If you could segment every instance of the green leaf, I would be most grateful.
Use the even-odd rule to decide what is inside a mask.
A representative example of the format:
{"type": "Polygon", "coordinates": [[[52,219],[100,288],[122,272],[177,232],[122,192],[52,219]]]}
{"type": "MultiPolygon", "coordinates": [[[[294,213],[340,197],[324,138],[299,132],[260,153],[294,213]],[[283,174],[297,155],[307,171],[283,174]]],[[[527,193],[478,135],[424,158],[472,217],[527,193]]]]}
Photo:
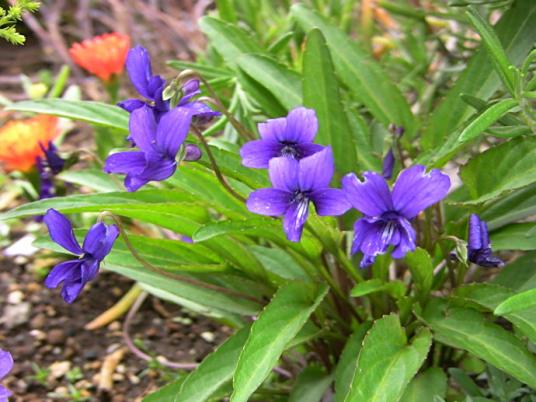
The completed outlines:
{"type": "Polygon", "coordinates": [[[433,264],[430,256],[426,250],[419,248],[417,248],[414,252],[406,254],[405,260],[410,270],[418,295],[421,300],[428,296],[433,284],[433,264]]]}
{"type": "Polygon", "coordinates": [[[229,67],[236,68],[239,57],[244,54],[251,53],[262,53],[262,49],[252,38],[249,34],[235,25],[227,23],[216,18],[206,16],[199,19],[199,25],[201,29],[209,38],[211,44],[218,53],[220,53],[229,67]]]}
{"type": "Polygon", "coordinates": [[[182,374],[179,379],[172,382],[168,384],[156,391],[146,396],[141,402],[175,402],[175,396],[179,390],[186,376],[182,374]]]}
{"type": "Polygon", "coordinates": [[[522,188],[536,182],[536,138],[517,138],[490,149],[472,158],[461,170],[461,176],[464,184],[468,189],[473,200],[463,203],[463,205],[474,205],[490,201],[514,190],[522,188]]]}
{"type": "MultiPolygon", "coordinates": [[[[456,290],[452,299],[456,302],[460,301],[474,303],[492,313],[502,302],[515,295],[516,291],[503,286],[491,283],[479,283],[464,286],[457,289],[456,290]]],[[[534,342],[536,342],[536,309],[506,314],[503,316],[522,332],[526,336],[534,342]]],[[[470,303],[468,307],[472,307],[470,303]]]]}
{"type": "Polygon", "coordinates": [[[123,190],[122,184],[114,180],[111,175],[106,174],[99,169],[88,168],[80,171],[71,170],[67,170],[60,173],[57,178],[76,185],[87,187],[102,193],[105,192],[111,192],[123,190]]]}
{"type": "Polygon", "coordinates": [[[494,312],[494,314],[499,315],[506,315],[506,314],[518,312],[532,308],[536,306],[536,289],[533,289],[514,295],[505,300],[500,304],[497,307],[494,312]]]}
{"type": "Polygon", "coordinates": [[[357,367],[357,361],[364,337],[372,326],[372,322],[366,321],[359,326],[350,337],[346,343],[342,352],[335,371],[335,402],[343,402],[345,397],[348,393],[357,367]]]}
{"type": "Polygon", "coordinates": [[[491,237],[491,242],[493,250],[523,250],[527,251],[532,250],[536,250],[536,236],[530,232],[536,227],[534,223],[518,223],[516,224],[512,224],[503,227],[498,230],[492,232],[491,237]]]}
{"type": "Polygon", "coordinates": [[[463,349],[532,387],[536,389],[536,358],[517,337],[500,326],[487,321],[483,315],[474,310],[455,307],[448,309],[446,301],[439,299],[433,299],[426,307],[421,317],[434,333],[434,338],[438,341],[455,348],[463,349]]]}
{"type": "Polygon", "coordinates": [[[258,246],[249,246],[251,251],[263,265],[266,270],[282,278],[289,280],[307,280],[309,279],[307,275],[288,253],[279,248],[275,248],[258,246]]]}
{"type": "MultiPolygon", "coordinates": [[[[461,94],[465,94],[485,100],[489,99],[501,86],[501,82],[495,73],[493,65],[485,48],[481,47],[472,58],[444,99],[431,114],[431,118],[423,133],[422,143],[426,150],[441,146],[448,135],[456,131],[473,112],[472,108],[460,99],[461,94]]],[[[494,28],[509,59],[515,65],[520,64],[532,49],[536,39],[536,32],[533,28],[536,24],[536,3],[532,0],[518,0],[515,5],[505,12],[494,28]]]]}
{"type": "Polygon", "coordinates": [[[87,122],[93,124],[117,129],[128,133],[128,124],[129,114],[124,110],[116,106],[99,102],[56,99],[43,99],[32,101],[23,101],[11,104],[4,109],[6,110],[28,112],[58,116],[74,120],[87,122]]]}
{"type": "Polygon", "coordinates": [[[315,142],[324,145],[331,145],[337,170],[341,175],[355,170],[357,161],[356,152],[356,146],[349,123],[340,98],[339,87],[335,76],[333,63],[325,39],[320,30],[314,29],[308,33],[306,49],[303,56],[303,102],[304,106],[314,109],[319,122],[319,127],[315,142]]]}
{"type": "Polygon", "coordinates": [[[238,60],[238,65],[243,72],[247,74],[250,78],[258,82],[275,97],[283,107],[289,110],[302,104],[302,89],[301,78],[299,74],[287,68],[271,58],[259,55],[243,55],[238,60]]]}
{"type": "Polygon", "coordinates": [[[517,292],[536,288],[536,252],[530,252],[516,259],[514,262],[510,263],[500,271],[498,275],[492,280],[493,283],[504,286],[517,292]]]}
{"type": "Polygon", "coordinates": [[[513,99],[505,99],[492,105],[485,110],[478,116],[463,130],[458,138],[458,143],[460,144],[465,143],[474,139],[509,111],[518,105],[517,101],[513,99]]]}
{"type": "Polygon", "coordinates": [[[242,329],[229,338],[219,347],[213,352],[205,358],[196,370],[189,374],[183,382],[179,392],[176,393],[175,399],[170,400],[170,402],[201,402],[205,401],[231,380],[242,349],[248,337],[251,328],[247,327],[242,329]]]}
{"type": "Polygon", "coordinates": [[[400,325],[398,315],[388,315],[376,321],[364,340],[363,345],[358,358],[357,367],[349,392],[344,402],[360,402],[364,401],[371,402],[397,402],[402,396],[406,387],[423,363],[428,353],[432,339],[430,332],[426,329],[420,331],[414,338],[412,343],[408,344],[405,331],[400,325]]]}
{"type": "Polygon", "coordinates": [[[358,284],[353,288],[351,292],[351,296],[356,297],[362,297],[373,293],[385,291],[386,292],[395,298],[398,299],[404,296],[406,290],[406,286],[403,282],[398,280],[395,281],[385,282],[380,279],[376,278],[362,282],[358,284]]]}
{"type": "Polygon", "coordinates": [[[316,366],[307,366],[298,376],[296,382],[289,396],[288,402],[320,402],[325,393],[332,381],[332,376],[325,373],[324,370],[316,366]]]}
{"type": "Polygon", "coordinates": [[[478,32],[489,54],[497,73],[513,97],[515,94],[515,77],[514,72],[510,67],[512,66],[499,39],[493,29],[489,24],[478,12],[475,8],[470,7],[469,10],[466,14],[472,24],[478,32]]]}
{"type": "Polygon", "coordinates": [[[232,0],[216,0],[216,4],[218,11],[219,16],[221,19],[230,23],[236,23],[237,19],[237,15],[236,14],[234,5],[232,0]]]}
{"type": "Polygon", "coordinates": [[[415,377],[408,386],[400,402],[416,402],[433,401],[436,396],[443,398],[445,398],[447,389],[447,377],[443,371],[443,370],[437,367],[432,367],[415,377]]]}
{"type": "Polygon", "coordinates": [[[325,37],[332,57],[336,73],[356,98],[366,105],[372,114],[385,125],[392,123],[404,126],[410,136],[415,128],[414,119],[407,102],[399,90],[377,63],[370,56],[367,52],[359,48],[345,33],[335,26],[330,24],[323,18],[303,4],[294,4],[291,9],[291,14],[301,27],[307,32],[315,28],[320,29],[325,37]]]}
{"type": "Polygon", "coordinates": [[[323,299],[328,291],[326,286],[315,287],[305,283],[293,282],[280,288],[253,324],[249,337],[241,353],[233,380],[234,391],[231,397],[231,402],[247,402],[255,390],[261,385],[277,362],[289,342],[294,338],[323,299]]]}

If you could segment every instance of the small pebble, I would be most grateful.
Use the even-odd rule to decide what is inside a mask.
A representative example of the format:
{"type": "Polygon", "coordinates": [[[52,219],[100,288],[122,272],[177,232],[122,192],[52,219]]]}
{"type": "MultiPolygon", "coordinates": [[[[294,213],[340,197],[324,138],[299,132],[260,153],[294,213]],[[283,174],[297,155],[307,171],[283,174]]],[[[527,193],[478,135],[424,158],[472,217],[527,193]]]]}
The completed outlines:
{"type": "Polygon", "coordinates": [[[52,345],[61,345],[64,343],[65,339],[65,335],[62,329],[53,329],[51,330],[50,330],[47,336],[47,342],[52,345]]]}
{"type": "Polygon", "coordinates": [[[24,293],[19,290],[15,291],[14,291],[8,294],[7,298],[7,302],[10,304],[18,304],[22,302],[24,298],[24,293]]]}

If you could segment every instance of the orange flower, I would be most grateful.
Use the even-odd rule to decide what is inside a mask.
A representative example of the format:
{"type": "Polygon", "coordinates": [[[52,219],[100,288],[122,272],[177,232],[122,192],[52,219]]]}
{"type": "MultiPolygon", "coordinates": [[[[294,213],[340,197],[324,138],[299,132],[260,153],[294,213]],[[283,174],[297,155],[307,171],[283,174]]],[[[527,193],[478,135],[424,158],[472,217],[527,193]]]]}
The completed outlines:
{"type": "Polygon", "coordinates": [[[36,157],[44,155],[39,143],[45,145],[56,138],[60,132],[58,125],[58,120],[55,116],[41,115],[32,118],[20,120],[14,120],[9,122],[0,128],[0,161],[7,172],[16,170],[24,172],[30,171],[36,163],[36,157]]]}
{"type": "Polygon", "coordinates": [[[109,80],[113,74],[120,74],[123,70],[126,58],[130,45],[130,38],[129,36],[114,32],[105,34],[86,40],[81,43],[74,43],[69,51],[73,61],[88,71],[105,81],[109,80]]]}

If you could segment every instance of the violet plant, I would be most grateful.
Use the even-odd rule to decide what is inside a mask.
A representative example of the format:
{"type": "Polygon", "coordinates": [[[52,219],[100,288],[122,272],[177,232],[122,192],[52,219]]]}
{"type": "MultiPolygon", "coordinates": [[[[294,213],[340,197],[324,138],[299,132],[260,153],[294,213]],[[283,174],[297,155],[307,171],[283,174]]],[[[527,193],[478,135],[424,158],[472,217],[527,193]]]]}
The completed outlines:
{"type": "MultiPolygon", "coordinates": [[[[8,109],[45,112],[107,127],[115,145],[109,146],[99,128],[95,141],[108,155],[103,169],[84,172],[84,185],[94,192],[40,200],[3,213],[2,220],[44,214],[52,239],[39,239],[39,246],[61,252],[53,242],[82,258],[57,264],[45,282],[49,287],[63,286],[62,295],[68,303],[84,296],[83,286],[98,279],[99,267],[134,279],[143,290],[139,302],[149,293],[234,327],[235,333],[201,362],[164,362],[181,370],[174,382],[145,397],[144,402],[261,401],[407,402],[474,401],[536,401],[535,241],[536,153],[535,72],[536,2],[517,0],[473,8],[468,0],[449,6],[435,0],[430,8],[416,8],[413,3],[380,1],[371,10],[369,2],[306,1],[290,6],[285,2],[263,2],[262,8],[231,0],[218,2],[215,13],[198,21],[209,45],[197,62],[169,61],[178,74],[168,80],[153,73],[148,47],[131,48],[126,64],[131,83],[144,100],[131,98],[116,105],[56,100],[16,102],[8,109]],[[92,221],[99,212],[99,222],[86,231],[74,231],[64,214],[82,214],[82,222],[92,221]],[[362,19],[355,30],[355,12],[360,8],[362,19]],[[118,174],[126,175],[124,187],[117,184],[118,174]],[[81,247],[75,235],[87,237],[81,247]]],[[[147,357],[129,345],[139,357],[147,357]]]]}

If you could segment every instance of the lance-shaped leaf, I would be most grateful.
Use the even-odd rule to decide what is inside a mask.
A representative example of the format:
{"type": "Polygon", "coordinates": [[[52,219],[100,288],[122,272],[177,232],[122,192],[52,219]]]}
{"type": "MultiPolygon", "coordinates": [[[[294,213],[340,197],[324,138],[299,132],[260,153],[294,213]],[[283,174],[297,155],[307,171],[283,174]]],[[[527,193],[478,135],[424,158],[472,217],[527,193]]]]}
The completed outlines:
{"type": "Polygon", "coordinates": [[[325,373],[323,369],[317,366],[308,366],[300,373],[293,388],[289,397],[288,402],[301,402],[305,401],[310,402],[320,402],[333,379],[331,375],[325,373]]]}
{"type": "Polygon", "coordinates": [[[428,304],[422,314],[421,318],[432,330],[436,340],[452,347],[465,350],[487,362],[533,388],[536,388],[536,358],[516,336],[496,324],[489,322],[482,314],[475,310],[457,307],[449,308],[446,301],[441,299],[433,299],[428,304]]]}
{"type": "Polygon", "coordinates": [[[335,75],[330,53],[323,35],[319,29],[313,29],[309,33],[303,58],[303,102],[305,106],[315,110],[319,124],[316,142],[323,145],[331,145],[337,170],[341,175],[355,170],[357,161],[356,154],[356,145],[353,140],[352,132],[340,98],[339,87],[335,75]]]}
{"type": "Polygon", "coordinates": [[[124,110],[116,106],[99,102],[56,99],[43,99],[41,100],[23,101],[11,104],[4,110],[28,112],[58,116],[74,120],[82,121],[101,126],[114,128],[128,133],[128,126],[129,114],[124,110]]]}
{"type": "Polygon", "coordinates": [[[414,402],[435,401],[435,397],[445,398],[447,389],[447,377],[443,371],[443,370],[437,367],[433,367],[415,377],[408,386],[400,402],[414,402]]]}
{"type": "Polygon", "coordinates": [[[532,289],[530,290],[513,295],[501,303],[497,307],[494,311],[494,314],[499,315],[504,315],[521,312],[524,310],[531,309],[536,307],[536,289],[532,289]]]}
{"type": "Polygon", "coordinates": [[[367,52],[361,49],[341,30],[328,22],[323,18],[303,4],[296,4],[291,9],[291,14],[306,33],[315,28],[320,29],[325,37],[333,60],[336,73],[356,98],[365,104],[373,115],[380,121],[386,125],[392,123],[404,126],[410,136],[414,128],[414,119],[407,102],[399,90],[377,63],[367,52]]]}
{"type": "Polygon", "coordinates": [[[401,397],[408,384],[418,371],[425,359],[431,346],[432,336],[428,329],[421,330],[414,338],[412,343],[408,343],[404,328],[401,327],[398,316],[390,315],[377,320],[365,338],[358,359],[357,366],[349,392],[344,401],[349,402],[397,402],[401,397]]]}
{"type": "Polygon", "coordinates": [[[231,398],[231,402],[247,402],[250,397],[266,378],[279,359],[289,342],[295,337],[327,293],[327,287],[323,285],[319,286],[297,282],[293,282],[280,288],[252,326],[250,334],[239,359],[233,381],[234,390],[231,398]]]}

